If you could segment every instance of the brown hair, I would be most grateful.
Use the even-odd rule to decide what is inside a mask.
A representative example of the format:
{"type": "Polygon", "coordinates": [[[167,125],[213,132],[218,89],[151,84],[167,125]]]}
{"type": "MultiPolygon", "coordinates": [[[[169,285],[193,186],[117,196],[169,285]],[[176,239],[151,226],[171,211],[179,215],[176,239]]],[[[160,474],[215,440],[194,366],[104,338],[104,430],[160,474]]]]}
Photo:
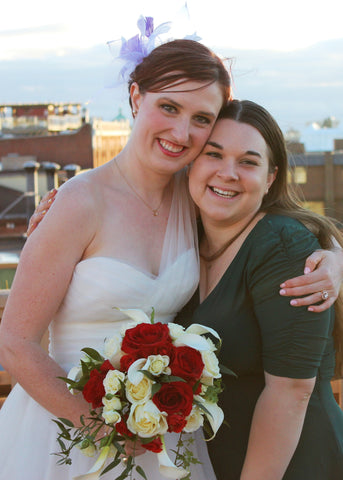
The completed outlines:
{"type": "Polygon", "coordinates": [[[132,83],[136,82],[141,93],[162,91],[168,87],[173,86],[180,85],[189,81],[195,81],[201,83],[210,84],[218,82],[222,90],[223,100],[223,105],[232,98],[231,82],[230,75],[222,60],[209,49],[202,44],[193,40],[181,39],[177,39],[163,44],[155,48],[135,69],[131,74],[128,85],[129,93],[132,83]]]}
{"type": "MultiPolygon", "coordinates": [[[[270,113],[261,106],[251,101],[231,100],[219,113],[218,119],[230,119],[247,124],[257,129],[264,139],[267,145],[269,153],[269,171],[274,172],[277,166],[277,173],[276,178],[264,198],[260,210],[270,213],[290,216],[300,221],[316,235],[321,246],[326,249],[333,247],[333,237],[343,248],[343,236],[340,230],[335,226],[336,221],[312,212],[301,206],[301,202],[296,193],[289,185],[287,179],[287,173],[289,168],[288,157],[283,134],[277,123],[270,113]]],[[[336,363],[335,374],[336,378],[343,376],[343,292],[341,288],[341,292],[335,304],[335,322],[333,334],[336,352],[336,363]]]]}

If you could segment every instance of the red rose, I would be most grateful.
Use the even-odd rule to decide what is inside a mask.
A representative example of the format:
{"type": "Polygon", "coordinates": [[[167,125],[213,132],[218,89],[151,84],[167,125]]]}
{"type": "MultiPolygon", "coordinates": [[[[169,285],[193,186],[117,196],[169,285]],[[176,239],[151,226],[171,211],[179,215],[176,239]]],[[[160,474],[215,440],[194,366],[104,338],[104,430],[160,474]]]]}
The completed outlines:
{"type": "Polygon", "coordinates": [[[168,430],[169,432],[173,432],[180,433],[183,429],[187,423],[184,416],[176,413],[168,415],[167,419],[168,425],[168,430]]]}
{"type": "Polygon", "coordinates": [[[172,347],[172,340],[169,333],[168,325],[159,322],[155,324],[142,323],[132,328],[126,330],[122,343],[122,349],[125,353],[137,355],[137,358],[145,357],[156,354],[168,354],[168,353],[172,347]]]}
{"type": "Polygon", "coordinates": [[[91,403],[93,408],[98,408],[103,406],[102,399],[105,395],[105,389],[103,385],[103,381],[107,374],[109,370],[113,370],[114,368],[110,362],[106,359],[100,367],[100,372],[96,369],[91,370],[89,379],[85,385],[83,389],[83,396],[88,403],[91,403]]]}
{"type": "Polygon", "coordinates": [[[123,436],[132,437],[135,435],[128,429],[125,419],[126,420],[127,416],[126,418],[122,418],[120,422],[116,423],[115,427],[118,434],[123,436]]]}
{"type": "Polygon", "coordinates": [[[153,396],[152,400],[161,412],[166,412],[168,415],[177,413],[186,417],[190,414],[192,408],[193,398],[193,392],[191,386],[184,382],[179,381],[177,382],[172,382],[163,384],[159,391],[153,396]]]}
{"type": "Polygon", "coordinates": [[[160,437],[156,437],[154,440],[148,443],[145,443],[141,445],[148,450],[153,452],[155,453],[159,453],[163,450],[162,443],[160,437]]]}
{"type": "Polygon", "coordinates": [[[181,346],[173,349],[173,354],[171,360],[170,366],[172,374],[173,375],[180,377],[187,381],[196,380],[200,379],[204,366],[201,355],[199,351],[187,346],[181,346]]]}
{"type": "Polygon", "coordinates": [[[97,370],[98,369],[93,369],[90,373],[90,377],[83,389],[83,396],[88,403],[91,403],[93,408],[97,408],[102,406],[102,399],[105,394],[105,390],[103,384],[103,382],[105,375],[97,370]]]}
{"type": "Polygon", "coordinates": [[[125,354],[127,355],[123,355],[120,359],[120,370],[124,372],[127,372],[132,363],[140,357],[136,357],[136,355],[130,354],[125,354]]]}

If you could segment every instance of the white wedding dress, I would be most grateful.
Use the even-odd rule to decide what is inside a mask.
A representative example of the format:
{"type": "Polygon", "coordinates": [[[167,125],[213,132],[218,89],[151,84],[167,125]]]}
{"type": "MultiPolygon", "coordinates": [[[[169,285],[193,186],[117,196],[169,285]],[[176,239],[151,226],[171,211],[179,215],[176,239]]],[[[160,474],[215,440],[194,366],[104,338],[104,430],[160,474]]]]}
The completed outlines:
{"type": "MultiPolygon", "coordinates": [[[[87,346],[100,350],[105,339],[130,321],[113,307],[128,308],[139,308],[150,314],[152,307],[155,307],[155,321],[168,322],[172,321],[176,314],[190,298],[198,285],[199,269],[195,230],[195,216],[188,195],[184,176],[182,172],[176,176],[173,199],[164,242],[159,274],[154,276],[116,258],[94,257],[81,261],[76,267],[66,296],[56,316],[50,326],[50,340],[49,353],[66,371],[78,364],[81,354],[80,350],[87,346]]],[[[56,441],[58,428],[52,420],[52,415],[37,403],[17,383],[0,411],[0,480],[71,480],[74,476],[86,473],[94,463],[96,458],[88,458],[76,449],[72,456],[72,465],[55,465],[58,458],[52,453],[60,451],[56,441]]],[[[137,463],[142,466],[149,480],[161,480],[165,478],[160,475],[155,454],[148,452],[137,458],[137,463]]],[[[123,468],[119,466],[100,478],[104,480],[114,480],[121,472],[123,468]]],[[[207,476],[202,467],[195,467],[192,480],[206,480],[207,476]]],[[[171,447],[175,448],[175,439],[179,436],[173,436],[171,447]]],[[[196,456],[201,456],[200,452],[194,451],[196,456]]],[[[143,478],[136,474],[134,478],[143,478]]]]}

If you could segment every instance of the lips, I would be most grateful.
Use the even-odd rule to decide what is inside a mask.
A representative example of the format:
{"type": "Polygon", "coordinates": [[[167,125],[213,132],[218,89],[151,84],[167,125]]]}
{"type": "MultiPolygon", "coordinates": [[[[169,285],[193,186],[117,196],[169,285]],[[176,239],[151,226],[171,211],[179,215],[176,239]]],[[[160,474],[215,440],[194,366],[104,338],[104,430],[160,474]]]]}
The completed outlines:
{"type": "Polygon", "coordinates": [[[175,144],[164,139],[159,139],[158,142],[162,150],[163,151],[168,154],[175,156],[179,155],[181,153],[185,150],[185,147],[180,145],[175,144]]]}
{"type": "Polygon", "coordinates": [[[226,190],[211,186],[209,186],[210,190],[217,195],[224,198],[232,198],[236,197],[239,193],[239,192],[232,190],[226,190]]]}

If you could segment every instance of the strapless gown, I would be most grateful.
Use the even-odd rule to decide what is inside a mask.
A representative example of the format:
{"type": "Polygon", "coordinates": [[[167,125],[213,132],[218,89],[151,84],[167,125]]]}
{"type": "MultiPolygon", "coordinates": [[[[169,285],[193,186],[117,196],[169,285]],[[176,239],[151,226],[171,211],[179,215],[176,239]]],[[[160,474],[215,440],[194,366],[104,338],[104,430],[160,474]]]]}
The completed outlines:
{"type": "MultiPolygon", "coordinates": [[[[195,216],[187,193],[183,173],[175,177],[174,195],[165,236],[159,274],[155,276],[118,259],[105,257],[91,257],[80,262],[76,267],[66,296],[49,329],[50,336],[49,355],[68,372],[71,367],[78,364],[81,354],[80,350],[87,346],[101,350],[104,339],[123,327],[131,321],[113,307],[128,308],[140,308],[149,315],[153,306],[155,310],[155,321],[171,322],[176,314],[190,298],[197,287],[199,272],[198,257],[195,234],[195,216]]],[[[17,384],[14,388],[0,411],[0,480],[71,480],[74,476],[86,473],[94,463],[95,458],[88,458],[78,451],[73,452],[71,466],[56,465],[57,457],[52,454],[58,452],[57,429],[50,413],[44,409],[17,384]]],[[[148,452],[138,457],[137,462],[145,471],[149,480],[159,480],[163,478],[159,473],[155,454],[148,452]]],[[[114,480],[121,472],[123,467],[120,466],[101,477],[104,480],[114,480]]],[[[192,475],[193,480],[207,479],[202,467],[197,467],[192,475]]],[[[169,447],[175,448],[176,435],[169,442],[169,447]]]]}

